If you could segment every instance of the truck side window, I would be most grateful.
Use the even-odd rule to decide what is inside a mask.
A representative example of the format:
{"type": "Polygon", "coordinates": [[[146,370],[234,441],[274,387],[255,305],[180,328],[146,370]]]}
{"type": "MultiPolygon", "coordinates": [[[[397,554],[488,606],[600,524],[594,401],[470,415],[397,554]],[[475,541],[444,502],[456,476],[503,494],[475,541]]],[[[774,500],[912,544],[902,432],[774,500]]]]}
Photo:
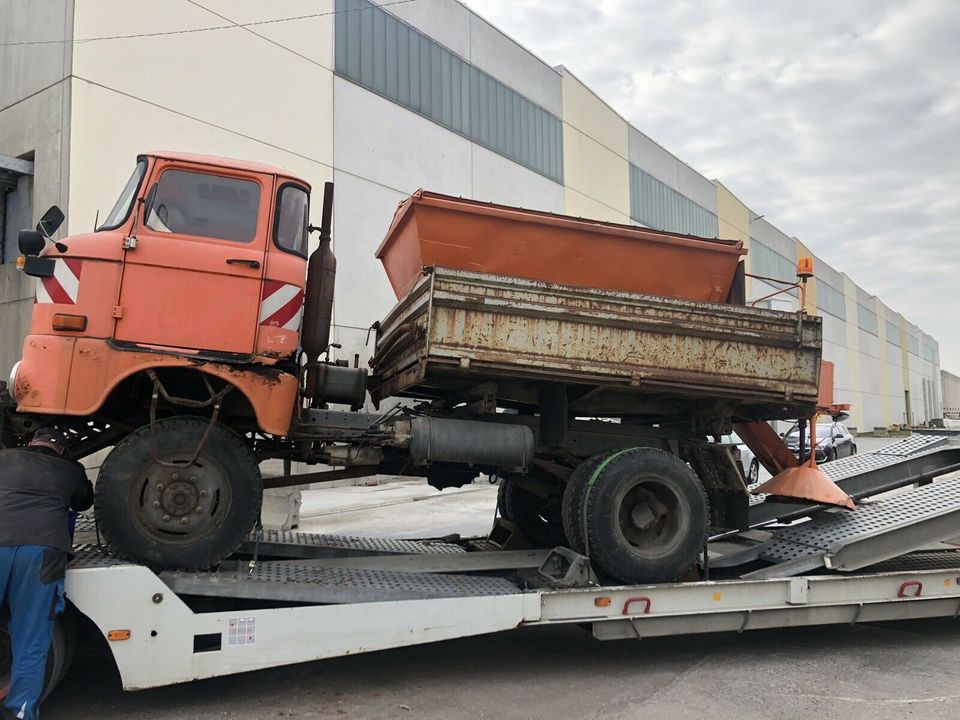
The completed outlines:
{"type": "Polygon", "coordinates": [[[288,184],[281,187],[278,197],[277,215],[275,233],[275,242],[278,247],[284,250],[305,256],[307,252],[308,226],[309,215],[308,194],[301,186],[288,184]]]}
{"type": "Polygon", "coordinates": [[[172,169],[164,171],[152,192],[153,196],[145,223],[150,229],[161,232],[205,237],[238,242],[252,241],[256,234],[260,197],[260,187],[255,181],[172,169]]]}

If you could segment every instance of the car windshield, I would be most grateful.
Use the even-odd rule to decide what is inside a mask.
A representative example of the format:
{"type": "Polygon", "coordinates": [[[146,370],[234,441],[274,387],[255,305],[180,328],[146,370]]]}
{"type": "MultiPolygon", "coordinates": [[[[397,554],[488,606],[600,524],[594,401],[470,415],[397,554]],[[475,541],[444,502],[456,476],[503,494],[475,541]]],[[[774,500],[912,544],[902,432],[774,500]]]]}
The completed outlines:
{"type": "Polygon", "coordinates": [[[260,198],[260,186],[251,180],[173,169],[163,171],[158,183],[152,188],[148,200],[149,210],[145,224],[148,228],[159,232],[212,238],[238,242],[252,241],[256,233],[260,198]]]}
{"type": "MultiPolygon", "coordinates": [[[[828,424],[818,424],[816,429],[817,439],[826,439],[831,437],[833,426],[828,424]]],[[[787,437],[791,439],[799,439],[799,430],[797,427],[790,431],[787,437]]]]}
{"type": "Polygon", "coordinates": [[[140,159],[134,171],[123,188],[115,204],[106,218],[103,224],[99,226],[97,230],[115,229],[125,221],[129,214],[130,208],[146,170],[147,165],[146,160],[140,159]]]}

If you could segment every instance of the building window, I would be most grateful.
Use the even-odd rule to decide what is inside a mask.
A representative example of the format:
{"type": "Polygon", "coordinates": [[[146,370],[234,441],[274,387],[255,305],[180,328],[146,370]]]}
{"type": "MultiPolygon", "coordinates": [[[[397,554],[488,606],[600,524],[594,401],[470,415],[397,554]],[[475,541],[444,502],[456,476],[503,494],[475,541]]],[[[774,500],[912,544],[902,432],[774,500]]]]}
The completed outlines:
{"type": "Polygon", "coordinates": [[[750,251],[751,263],[751,272],[756,275],[764,276],[788,282],[794,282],[796,275],[796,266],[794,261],[778,253],[756,239],[751,238],[750,251]]]}
{"type": "Polygon", "coordinates": [[[33,161],[0,155],[0,263],[14,262],[19,255],[18,240],[19,231],[33,226],[33,161]]]}
{"type": "Polygon", "coordinates": [[[887,320],[886,323],[886,338],[889,343],[900,348],[900,329],[897,324],[887,320]]]}
{"type": "Polygon", "coordinates": [[[819,309],[836,317],[842,320],[846,320],[846,306],[844,294],[825,281],[818,278],[816,282],[816,293],[817,305],[819,309]]]}
{"type": "Polygon", "coordinates": [[[453,53],[430,38],[366,0],[336,0],[335,41],[335,69],[336,73],[557,182],[562,182],[562,132],[559,118],[453,53]]]}
{"type": "Polygon", "coordinates": [[[859,328],[873,335],[878,335],[878,319],[876,314],[871,310],[858,302],[858,324],[859,328]]]}
{"type": "Polygon", "coordinates": [[[937,364],[938,358],[938,353],[935,347],[924,342],[921,346],[922,358],[932,363],[937,364]]]}
{"type": "Polygon", "coordinates": [[[631,216],[634,220],[654,229],[712,238],[718,237],[718,220],[715,214],[691,200],[646,172],[631,164],[629,169],[630,183],[631,216]]]}
{"type": "Polygon", "coordinates": [[[919,340],[915,336],[908,334],[908,346],[909,352],[915,355],[920,356],[920,351],[919,340]]]}

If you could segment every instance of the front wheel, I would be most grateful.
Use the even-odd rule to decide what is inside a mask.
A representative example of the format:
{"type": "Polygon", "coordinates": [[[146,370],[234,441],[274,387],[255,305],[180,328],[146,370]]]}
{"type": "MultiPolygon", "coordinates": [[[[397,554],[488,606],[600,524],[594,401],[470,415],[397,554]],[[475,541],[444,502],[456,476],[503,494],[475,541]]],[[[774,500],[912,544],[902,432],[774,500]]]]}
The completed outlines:
{"type": "Polygon", "coordinates": [[[219,424],[209,427],[209,419],[194,417],[174,417],[155,423],[156,453],[151,449],[151,426],[141,427],[113,449],[102,466],[96,487],[95,515],[106,540],[121,557],[161,569],[205,569],[217,563],[235,551],[255,526],[262,503],[262,480],[255,456],[245,441],[229,428],[219,424]],[[195,461],[189,465],[199,446],[200,451],[195,461]]]}

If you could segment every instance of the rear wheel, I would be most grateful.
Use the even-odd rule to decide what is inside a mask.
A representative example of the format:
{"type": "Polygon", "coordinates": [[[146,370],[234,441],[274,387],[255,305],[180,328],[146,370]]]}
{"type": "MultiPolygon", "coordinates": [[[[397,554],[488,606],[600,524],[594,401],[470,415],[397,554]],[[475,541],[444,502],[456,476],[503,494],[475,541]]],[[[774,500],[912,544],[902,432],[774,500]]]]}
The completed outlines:
{"type": "Polygon", "coordinates": [[[585,530],[586,548],[599,569],[624,583],[641,583],[672,581],[684,574],[696,563],[704,543],[709,519],[708,500],[703,487],[696,475],[686,464],[667,452],[651,448],[634,448],[613,453],[603,457],[590,474],[581,501],[581,513],[585,530]]]}
{"type": "Polygon", "coordinates": [[[177,417],[156,422],[156,458],[151,450],[150,426],[142,427],[114,448],[102,466],[96,487],[95,513],[105,538],[120,556],[158,568],[203,569],[215,564],[236,550],[256,524],[262,501],[262,480],[256,459],[246,442],[229,428],[216,423],[208,432],[209,421],[205,418],[177,417]],[[194,464],[187,465],[202,444],[202,448],[194,464]],[[174,467],[163,463],[179,463],[174,467]]]}

